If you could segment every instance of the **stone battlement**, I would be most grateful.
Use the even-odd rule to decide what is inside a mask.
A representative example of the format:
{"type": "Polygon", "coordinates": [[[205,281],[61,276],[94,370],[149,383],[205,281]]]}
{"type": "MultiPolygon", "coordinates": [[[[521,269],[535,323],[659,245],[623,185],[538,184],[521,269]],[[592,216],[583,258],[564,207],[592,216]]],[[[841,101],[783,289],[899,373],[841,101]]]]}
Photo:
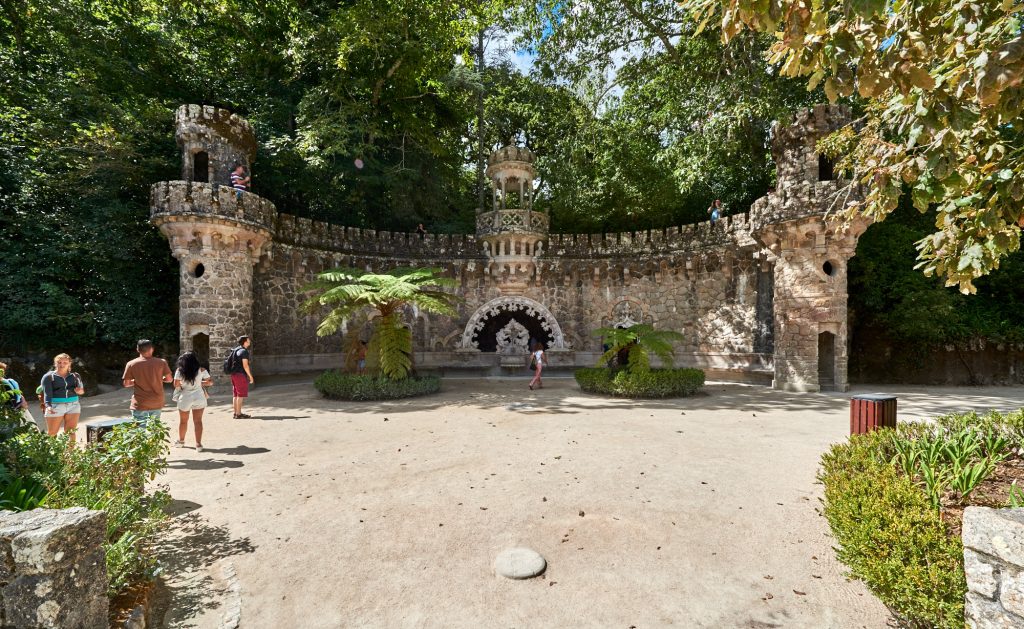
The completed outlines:
{"type": "Polygon", "coordinates": [[[175,113],[176,139],[180,146],[188,140],[202,139],[207,141],[211,133],[242,149],[247,155],[250,161],[255,157],[257,146],[256,138],[249,122],[243,118],[227,110],[207,105],[186,104],[179,107],[175,113]]]}
{"type": "Polygon", "coordinates": [[[531,164],[535,162],[535,155],[528,149],[521,147],[511,145],[503,147],[492,152],[488,157],[488,165],[493,165],[499,163],[512,161],[525,162],[531,164]]]}
{"type": "Polygon", "coordinates": [[[348,227],[281,213],[277,219],[274,241],[297,247],[326,251],[397,257],[452,258],[483,258],[482,249],[475,235],[459,234],[420,234],[348,227]]]}
{"type": "Polygon", "coordinates": [[[183,221],[226,222],[273,233],[277,213],[274,204],[258,195],[242,191],[240,199],[233,188],[223,185],[185,181],[166,181],[152,185],[150,193],[150,216],[153,223],[183,221]]]}
{"type": "Polygon", "coordinates": [[[718,248],[731,248],[754,247],[756,243],[751,235],[751,225],[747,214],[737,214],[724,217],[712,226],[710,221],[674,227],[634,232],[624,232],[608,234],[550,234],[548,244],[549,255],[585,258],[640,255],[647,256],[671,253],[686,253],[718,248]]]}

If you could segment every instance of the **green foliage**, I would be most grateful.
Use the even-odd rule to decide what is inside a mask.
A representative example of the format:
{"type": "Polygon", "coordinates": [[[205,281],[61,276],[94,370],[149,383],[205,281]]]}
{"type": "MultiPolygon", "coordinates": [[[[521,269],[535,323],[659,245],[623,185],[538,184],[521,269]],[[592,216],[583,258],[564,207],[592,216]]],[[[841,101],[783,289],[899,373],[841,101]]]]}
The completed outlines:
{"type": "Polygon", "coordinates": [[[145,494],[144,484],[165,470],[169,439],[162,422],[120,424],[108,435],[102,447],[68,448],[67,436],[55,438],[33,431],[25,432],[0,444],[0,458],[11,481],[7,488],[18,482],[23,487],[44,487],[46,508],[82,507],[104,510],[107,514],[106,548],[110,595],[119,593],[132,584],[154,577],[158,568],[151,544],[165,517],[163,510],[170,497],[163,491],[145,494]]]}
{"type": "Polygon", "coordinates": [[[631,371],[627,369],[609,369],[603,368],[579,368],[573,373],[580,389],[586,392],[618,397],[641,398],[655,398],[687,396],[697,393],[704,385],[705,375],[702,370],[689,368],[667,369],[650,369],[639,371],[631,371]]]}
{"type": "Polygon", "coordinates": [[[40,507],[46,506],[46,500],[47,490],[41,483],[33,479],[20,477],[11,480],[4,471],[0,475],[0,510],[23,511],[31,510],[40,507]]]}
{"type": "Polygon", "coordinates": [[[325,306],[332,308],[317,328],[318,336],[326,336],[338,332],[346,318],[365,308],[375,309],[379,314],[373,336],[368,344],[367,367],[373,373],[378,372],[393,380],[405,378],[412,370],[412,332],[402,325],[401,310],[408,305],[428,313],[454,315],[458,296],[444,290],[455,286],[456,280],[440,276],[441,269],[419,268],[396,268],[386,273],[376,274],[354,269],[334,269],[319,274],[316,280],[306,285],[303,290],[312,295],[301,305],[304,312],[316,312],[325,306]]]}
{"type": "Polygon", "coordinates": [[[334,370],[323,373],[315,379],[314,386],[325,397],[333,399],[361,401],[395,399],[424,395],[439,392],[441,383],[440,378],[436,376],[425,376],[409,377],[397,380],[386,377],[350,374],[334,370]]]}
{"type": "Polygon", "coordinates": [[[1018,252],[1007,257],[998,271],[975,282],[977,293],[966,297],[954,289],[945,287],[937,278],[928,278],[913,268],[914,243],[932,231],[929,219],[904,203],[883,222],[871,226],[859,240],[856,256],[850,260],[848,280],[854,343],[860,343],[862,339],[882,338],[893,344],[894,359],[900,360],[905,356],[908,367],[928,352],[947,344],[963,344],[980,337],[994,343],[1024,343],[1024,319],[1018,314],[1024,310],[1024,254],[1018,252]]]}
{"type": "Polygon", "coordinates": [[[966,587],[963,563],[963,549],[959,537],[950,535],[938,512],[912,480],[886,461],[882,452],[888,449],[892,431],[880,431],[866,436],[853,436],[847,444],[836,445],[822,457],[822,467],[819,478],[825,486],[824,512],[838,545],[837,556],[850,570],[851,575],[864,581],[876,596],[904,620],[919,626],[962,628],[966,587]]]}
{"type": "Polygon", "coordinates": [[[821,84],[830,101],[857,93],[866,102],[862,124],[840,131],[820,147],[832,155],[844,155],[838,165],[865,187],[866,198],[852,209],[880,219],[895,209],[907,185],[915,207],[922,212],[935,210],[933,233],[917,242],[922,269],[967,293],[975,292],[974,280],[998,268],[1007,254],[1019,249],[1024,195],[1024,133],[1016,122],[1023,111],[1022,82],[1024,74],[1019,3],[1011,2],[964,3],[958,0],[920,0],[889,2],[855,0],[809,4],[796,0],[757,4],[735,0],[687,0],[682,5],[704,24],[720,22],[723,41],[731,40],[748,28],[776,37],[768,58],[783,77],[807,76],[809,90],[821,84]]]}
{"type": "Polygon", "coordinates": [[[628,359],[625,368],[632,372],[643,372],[650,371],[650,355],[654,353],[668,368],[674,364],[674,350],[673,343],[684,339],[681,333],[665,330],[655,330],[653,326],[646,324],[636,324],[627,328],[600,328],[594,331],[592,335],[602,337],[609,348],[599,359],[599,363],[610,364],[620,352],[628,352],[628,359]]]}
{"type": "MultiPolygon", "coordinates": [[[[707,220],[706,208],[719,197],[733,211],[744,211],[772,185],[774,172],[766,145],[771,121],[786,118],[793,110],[822,100],[820,92],[809,92],[796,80],[780,77],[761,59],[772,38],[750,33],[727,46],[710,34],[695,35],[697,22],[675,2],[624,2],[617,0],[545,0],[517,5],[513,20],[523,34],[522,41],[538,53],[530,84],[567,85],[575,96],[565,102],[562,119],[547,125],[558,126],[563,136],[553,136],[539,159],[547,189],[559,230],[640,229],[707,220]]],[[[516,101],[525,112],[532,112],[532,97],[516,101]]]]}

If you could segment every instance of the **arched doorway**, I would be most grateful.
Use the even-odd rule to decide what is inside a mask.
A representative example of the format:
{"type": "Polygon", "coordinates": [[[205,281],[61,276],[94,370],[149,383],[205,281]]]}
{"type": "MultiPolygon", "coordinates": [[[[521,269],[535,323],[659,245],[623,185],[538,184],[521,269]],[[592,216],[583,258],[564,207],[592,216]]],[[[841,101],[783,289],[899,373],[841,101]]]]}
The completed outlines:
{"type": "Polygon", "coordinates": [[[209,357],[210,349],[210,340],[208,335],[204,333],[199,333],[192,336],[191,343],[193,351],[195,351],[198,357],[200,364],[209,371],[210,369],[209,357]]]}
{"type": "Polygon", "coordinates": [[[818,383],[821,390],[835,390],[835,346],[836,336],[831,332],[821,332],[818,336],[818,383]]]}
{"type": "Polygon", "coordinates": [[[546,347],[552,349],[569,349],[557,320],[545,306],[529,298],[518,296],[498,297],[488,302],[476,310],[469,320],[463,332],[460,348],[467,349],[494,352],[497,345],[496,333],[510,323],[513,319],[526,328],[534,339],[545,343],[546,347]]]}
{"type": "Polygon", "coordinates": [[[192,180],[196,182],[209,183],[209,158],[208,153],[204,151],[200,151],[193,155],[193,165],[192,180]]]}

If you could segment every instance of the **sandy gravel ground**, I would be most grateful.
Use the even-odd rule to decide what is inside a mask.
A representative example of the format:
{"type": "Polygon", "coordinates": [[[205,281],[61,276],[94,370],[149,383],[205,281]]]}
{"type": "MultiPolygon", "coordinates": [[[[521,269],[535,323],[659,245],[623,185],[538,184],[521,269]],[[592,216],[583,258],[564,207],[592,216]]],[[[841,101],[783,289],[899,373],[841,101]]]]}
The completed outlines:
{"type": "MultiPolygon", "coordinates": [[[[859,583],[845,580],[818,509],[821,487],[815,481],[818,457],[848,431],[848,394],[789,394],[752,386],[713,384],[697,398],[663,401],[611,400],[582,394],[570,378],[549,379],[544,390],[528,392],[525,380],[445,380],[441,395],[384,404],[323,401],[305,377],[258,384],[246,409],[258,418],[234,421],[223,395],[207,414],[204,454],[189,448],[173,450],[165,482],[175,498],[173,526],[163,543],[171,601],[164,620],[167,627],[691,627],[887,627],[887,610],[859,583]],[[499,551],[519,544],[535,549],[550,564],[543,577],[515,582],[495,575],[492,562],[499,551]]],[[[902,389],[888,388],[900,396],[900,419],[923,418],[954,409],[1016,408],[1024,405],[1023,388],[902,389]]],[[[86,420],[123,416],[129,393],[117,390],[85,401],[86,420]]],[[[176,425],[176,413],[167,408],[164,419],[176,425]]]]}

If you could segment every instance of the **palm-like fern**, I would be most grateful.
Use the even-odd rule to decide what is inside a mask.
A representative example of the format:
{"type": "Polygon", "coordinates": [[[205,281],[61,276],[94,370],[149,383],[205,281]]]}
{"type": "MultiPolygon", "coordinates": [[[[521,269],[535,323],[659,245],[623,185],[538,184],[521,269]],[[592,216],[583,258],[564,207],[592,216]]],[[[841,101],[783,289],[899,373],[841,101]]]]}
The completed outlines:
{"type": "Polygon", "coordinates": [[[594,335],[603,337],[609,348],[599,359],[599,364],[608,363],[622,351],[629,353],[626,368],[632,371],[646,371],[650,369],[650,355],[653,354],[669,367],[673,365],[674,351],[673,342],[684,339],[681,333],[665,330],[655,330],[653,326],[646,324],[637,324],[626,328],[600,328],[594,331],[594,335]]]}
{"type": "Polygon", "coordinates": [[[353,269],[339,268],[318,274],[317,279],[303,287],[304,292],[313,293],[301,306],[304,312],[315,312],[326,306],[331,308],[316,330],[319,337],[337,333],[346,318],[365,308],[375,309],[379,315],[367,352],[367,367],[372,371],[378,371],[387,377],[396,380],[406,377],[411,370],[412,332],[402,325],[401,309],[407,305],[413,305],[423,311],[435,314],[454,315],[458,297],[442,289],[456,286],[456,280],[440,276],[441,268],[396,268],[386,273],[376,274],[353,269]]]}

